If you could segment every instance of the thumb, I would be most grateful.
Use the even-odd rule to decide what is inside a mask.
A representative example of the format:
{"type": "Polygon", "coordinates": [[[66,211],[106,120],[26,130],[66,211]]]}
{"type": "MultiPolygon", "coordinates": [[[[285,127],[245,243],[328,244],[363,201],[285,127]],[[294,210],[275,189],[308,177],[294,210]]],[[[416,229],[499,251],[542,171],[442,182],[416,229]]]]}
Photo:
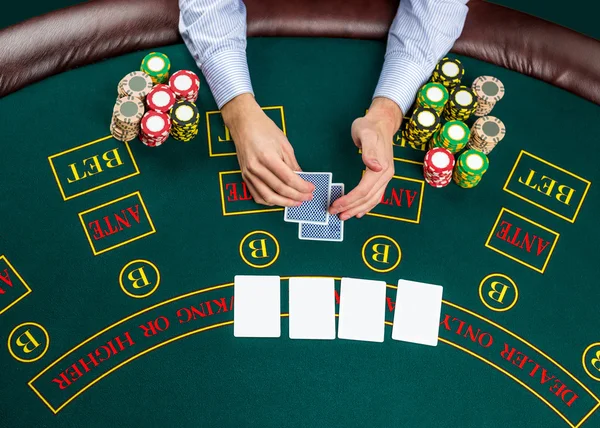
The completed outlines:
{"type": "Polygon", "coordinates": [[[380,154],[378,150],[378,134],[374,130],[366,128],[367,129],[357,130],[356,135],[357,139],[360,141],[362,148],[362,159],[366,167],[375,172],[379,172],[383,170],[383,168],[379,160],[380,154]]]}

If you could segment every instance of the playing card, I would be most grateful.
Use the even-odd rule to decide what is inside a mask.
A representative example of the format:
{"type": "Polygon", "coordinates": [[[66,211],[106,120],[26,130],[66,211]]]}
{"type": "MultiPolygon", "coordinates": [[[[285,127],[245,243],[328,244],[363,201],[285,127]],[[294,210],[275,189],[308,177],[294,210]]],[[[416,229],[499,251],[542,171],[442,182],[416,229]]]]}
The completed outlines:
{"type": "Polygon", "coordinates": [[[437,346],[438,340],[443,287],[435,285],[399,279],[396,300],[392,337],[395,340],[403,341],[432,346],[437,346]]]}
{"type": "MultiPolygon", "coordinates": [[[[323,225],[304,223],[299,223],[299,239],[306,240],[333,241],[338,242],[343,241],[344,231],[344,221],[340,220],[339,215],[330,215],[328,225],[323,225]]],[[[344,194],[344,184],[340,183],[333,183],[331,186],[330,206],[332,204],[344,194]]]]}
{"type": "Polygon", "coordinates": [[[383,342],[384,338],[386,298],[386,282],[348,278],[342,278],[341,283],[338,334],[338,338],[343,339],[378,342],[383,342]]]}
{"type": "Polygon", "coordinates": [[[237,275],[234,279],[234,337],[280,337],[281,333],[280,302],[280,276],[247,276],[237,275]]]}
{"type": "Polygon", "coordinates": [[[313,193],[313,199],[309,201],[304,201],[299,207],[286,207],[284,210],[284,220],[288,222],[306,223],[326,225],[329,219],[328,209],[330,205],[330,197],[332,174],[323,172],[312,173],[298,172],[298,175],[305,180],[315,184],[315,189],[313,193]]]}
{"type": "Polygon", "coordinates": [[[335,301],[334,288],[335,282],[333,278],[314,278],[294,277],[289,279],[289,338],[294,339],[335,339],[335,301]]]}

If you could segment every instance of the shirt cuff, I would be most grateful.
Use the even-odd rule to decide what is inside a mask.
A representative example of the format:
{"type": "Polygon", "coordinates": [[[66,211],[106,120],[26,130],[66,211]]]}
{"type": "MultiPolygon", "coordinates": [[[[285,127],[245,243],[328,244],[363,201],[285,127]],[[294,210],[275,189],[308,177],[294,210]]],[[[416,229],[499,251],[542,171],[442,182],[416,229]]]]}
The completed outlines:
{"type": "Polygon", "coordinates": [[[384,97],[390,99],[396,103],[402,111],[403,115],[407,113],[414,101],[417,92],[424,83],[427,82],[432,73],[422,65],[416,64],[406,57],[400,56],[386,56],[380,78],[373,97],[384,97]]]}
{"type": "Polygon", "coordinates": [[[211,90],[219,109],[225,104],[235,97],[245,93],[251,93],[254,95],[250,79],[246,55],[245,51],[222,51],[212,56],[201,65],[201,69],[211,90]]]}

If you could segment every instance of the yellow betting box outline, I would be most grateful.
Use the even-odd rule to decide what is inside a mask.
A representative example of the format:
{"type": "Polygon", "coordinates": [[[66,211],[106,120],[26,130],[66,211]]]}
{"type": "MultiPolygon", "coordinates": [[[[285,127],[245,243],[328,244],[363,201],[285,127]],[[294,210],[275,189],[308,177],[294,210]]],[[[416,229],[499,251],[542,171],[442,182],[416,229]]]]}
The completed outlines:
{"type": "Polygon", "coordinates": [[[144,202],[139,191],[137,191],[113,200],[79,213],[78,215],[93,253],[96,256],[112,250],[132,242],[143,238],[156,232],[154,225],[144,202]],[[93,242],[84,221],[83,216],[98,209],[103,208],[107,206],[128,198],[133,196],[137,196],[148,220],[151,230],[141,235],[132,238],[102,250],[98,251],[94,248],[93,242]]]}
{"type": "MultiPolygon", "coordinates": [[[[217,114],[221,113],[220,109],[215,111],[207,111],[206,114],[207,136],[209,151],[209,157],[214,157],[231,156],[236,155],[236,152],[218,153],[213,153],[212,141],[210,123],[210,115],[217,114]]],[[[280,111],[282,123],[282,130],[283,134],[287,136],[285,120],[284,107],[282,106],[269,106],[260,108],[264,111],[271,110],[275,110],[279,109],[280,111]]]]}
{"type": "Polygon", "coordinates": [[[504,256],[533,270],[543,274],[549,262],[556,245],[559,239],[560,234],[525,217],[503,207],[502,208],[496,220],[486,241],[485,246],[486,247],[504,256]],[[490,243],[495,230],[504,212],[514,215],[516,217],[526,221],[541,229],[546,231],[556,236],[551,248],[541,269],[535,266],[529,264],[517,258],[494,247],[490,243]]]}
{"type": "Polygon", "coordinates": [[[21,276],[8,260],[5,255],[0,255],[0,261],[4,261],[6,264],[12,271],[21,282],[27,291],[24,294],[20,296],[4,308],[0,308],[0,315],[7,311],[10,308],[16,304],[23,299],[32,292],[31,288],[29,286],[23,279],[21,276]]]}
{"type": "MultiPolygon", "coordinates": [[[[407,163],[414,164],[422,166],[423,164],[423,162],[416,161],[402,158],[394,157],[393,158],[394,162],[395,161],[407,163]]],[[[357,153],[362,154],[362,150],[360,148],[357,153]]]]}
{"type": "Polygon", "coordinates": [[[587,193],[591,185],[591,182],[567,170],[549,162],[524,150],[521,150],[504,185],[503,190],[512,195],[554,215],[571,223],[575,222],[580,210],[587,195],[587,193]],[[572,218],[567,217],[554,211],[519,194],[508,189],[508,186],[519,163],[523,155],[524,154],[557,170],[573,177],[587,184],[575,212],[572,218]]]}
{"type": "Polygon", "coordinates": [[[394,175],[391,179],[395,179],[409,181],[419,183],[421,187],[419,198],[419,202],[417,214],[417,219],[409,219],[401,217],[397,217],[381,214],[370,212],[366,213],[366,215],[406,222],[410,223],[419,224],[421,215],[423,197],[425,182],[422,180],[401,176],[394,175]]]}
{"type": "MultiPolygon", "coordinates": [[[[139,315],[178,300],[211,291],[232,287],[234,283],[230,282],[187,293],[156,304],[133,314],[114,323],[72,348],[54,361],[29,381],[28,385],[49,409],[56,414],[81,394],[105,377],[132,361],[154,350],[189,336],[206,331],[229,325],[233,325],[233,321],[228,321],[211,325],[187,332],[158,344],[129,358],[106,372],[80,390],[55,410],[33,385],[36,380],[65,358],[86,344],[107,331],[139,315]]],[[[528,385],[501,367],[479,355],[447,339],[439,338],[441,342],[447,344],[468,354],[496,369],[526,389],[549,407],[556,413],[572,428],[579,428],[600,406],[600,399],[577,378],[544,352],[516,334],[494,322],[465,308],[442,299],[442,303],[478,318],[501,330],[530,347],[563,371],[590,395],[598,403],[576,424],[571,422],[554,406],[528,385]]],[[[318,276],[322,278],[332,278],[339,281],[342,277],[328,276],[318,276]]],[[[397,286],[387,284],[387,288],[397,290],[397,286]]],[[[393,322],[385,321],[386,325],[393,326],[393,322]]],[[[290,276],[281,277],[282,280],[288,280],[290,276]]],[[[281,314],[283,318],[289,314],[281,314]]]]}
{"type": "Polygon", "coordinates": [[[66,201],[116,183],[140,174],[138,166],[128,143],[124,141],[124,144],[135,168],[135,172],[108,182],[69,196],[65,196],[65,193],[55,168],[53,163],[53,159],[68,153],[73,152],[88,146],[99,143],[111,138],[113,136],[107,136],[84,144],[64,151],[50,156],[48,158],[51,168],[63,200],[66,201]]]}
{"type": "Polygon", "coordinates": [[[398,158],[394,157],[393,160],[406,163],[420,165],[422,166],[423,164],[423,162],[416,161],[402,158],[398,158]]]}
{"type": "Polygon", "coordinates": [[[268,212],[283,211],[283,208],[272,208],[267,206],[263,209],[259,209],[243,211],[235,212],[226,212],[225,196],[224,189],[223,176],[229,174],[241,174],[241,170],[235,170],[233,171],[223,171],[219,172],[219,182],[221,199],[222,215],[225,216],[262,213],[268,212]]]}

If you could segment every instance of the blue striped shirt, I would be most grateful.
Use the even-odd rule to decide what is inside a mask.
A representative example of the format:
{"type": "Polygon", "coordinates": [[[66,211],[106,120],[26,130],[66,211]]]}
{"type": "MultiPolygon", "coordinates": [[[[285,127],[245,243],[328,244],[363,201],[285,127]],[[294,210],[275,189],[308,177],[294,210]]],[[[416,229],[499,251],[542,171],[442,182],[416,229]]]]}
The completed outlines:
{"type": "MultiPolygon", "coordinates": [[[[450,49],[462,31],[468,9],[466,5],[468,0],[402,0],[389,32],[384,63],[374,97],[386,97],[397,103],[404,113],[409,109],[419,88],[428,80],[436,64],[450,49]]],[[[238,95],[245,93],[253,93],[246,57],[246,9],[242,0],[179,0],[180,10],[179,28],[183,39],[207,81],[219,108],[238,95]]]]}

